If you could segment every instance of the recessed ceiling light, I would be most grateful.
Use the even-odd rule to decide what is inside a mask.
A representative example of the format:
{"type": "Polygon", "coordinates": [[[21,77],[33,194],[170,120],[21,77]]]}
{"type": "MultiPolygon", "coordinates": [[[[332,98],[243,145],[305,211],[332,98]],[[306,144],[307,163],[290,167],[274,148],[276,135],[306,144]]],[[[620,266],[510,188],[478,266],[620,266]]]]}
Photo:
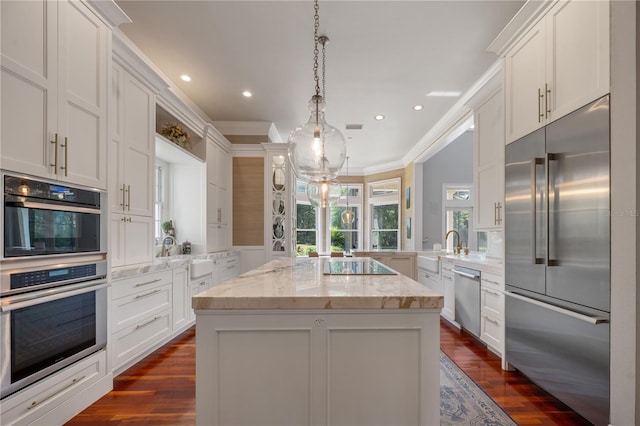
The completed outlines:
{"type": "Polygon", "coordinates": [[[379,114],[374,117],[376,119],[374,120],[380,121],[385,119],[385,116],[381,114],[379,114]]]}
{"type": "Polygon", "coordinates": [[[426,97],[427,96],[436,97],[457,97],[461,95],[461,92],[453,91],[434,91],[427,93],[426,97]]]}
{"type": "Polygon", "coordinates": [[[183,81],[188,82],[192,81],[190,76],[186,74],[182,74],[180,77],[183,81]]]}
{"type": "Polygon", "coordinates": [[[414,107],[413,105],[413,110],[415,111],[419,111],[423,109],[423,106],[421,105],[415,105],[414,107]]]}
{"type": "Polygon", "coordinates": [[[242,95],[245,97],[252,97],[252,93],[249,91],[243,91],[242,95]]]}

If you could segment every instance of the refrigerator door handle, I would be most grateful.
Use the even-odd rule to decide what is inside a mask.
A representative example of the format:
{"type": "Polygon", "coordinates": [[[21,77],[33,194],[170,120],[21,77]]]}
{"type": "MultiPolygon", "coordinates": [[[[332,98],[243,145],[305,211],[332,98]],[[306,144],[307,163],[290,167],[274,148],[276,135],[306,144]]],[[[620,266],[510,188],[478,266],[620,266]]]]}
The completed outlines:
{"type": "Polygon", "coordinates": [[[504,291],[505,295],[538,306],[575,318],[594,325],[606,323],[609,323],[609,319],[605,317],[593,316],[588,315],[564,308],[534,299],[530,297],[521,295],[511,291],[504,291]]]}
{"type": "Polygon", "coordinates": [[[548,153],[547,156],[547,173],[548,191],[547,204],[548,220],[547,253],[547,266],[559,266],[560,262],[556,257],[555,235],[556,229],[555,211],[557,210],[558,200],[559,195],[555,183],[555,170],[558,165],[558,161],[560,158],[560,154],[548,153]]]}
{"type": "MultiPolygon", "coordinates": [[[[531,205],[532,211],[533,238],[532,239],[533,247],[532,251],[534,264],[545,264],[545,258],[538,255],[538,251],[541,247],[545,247],[543,241],[538,241],[538,232],[541,227],[544,233],[544,223],[542,220],[539,226],[538,222],[540,215],[540,210],[538,207],[538,187],[537,183],[538,173],[538,168],[545,169],[545,158],[534,158],[531,163],[531,172],[532,176],[531,183],[531,197],[532,201],[531,205]]],[[[542,207],[544,208],[545,191],[543,186],[540,192],[540,196],[542,207]]]]}

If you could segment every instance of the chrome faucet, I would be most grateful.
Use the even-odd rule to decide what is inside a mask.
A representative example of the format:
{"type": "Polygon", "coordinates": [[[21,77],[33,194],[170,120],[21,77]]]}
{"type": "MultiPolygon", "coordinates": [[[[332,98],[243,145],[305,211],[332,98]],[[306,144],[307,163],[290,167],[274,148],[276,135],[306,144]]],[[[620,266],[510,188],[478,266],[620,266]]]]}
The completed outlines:
{"type": "Polygon", "coordinates": [[[461,242],[460,235],[457,231],[452,229],[447,232],[445,236],[445,246],[448,237],[451,233],[455,233],[455,234],[457,237],[457,246],[455,250],[454,248],[454,253],[458,254],[459,255],[461,251],[462,247],[461,246],[461,242]]]}

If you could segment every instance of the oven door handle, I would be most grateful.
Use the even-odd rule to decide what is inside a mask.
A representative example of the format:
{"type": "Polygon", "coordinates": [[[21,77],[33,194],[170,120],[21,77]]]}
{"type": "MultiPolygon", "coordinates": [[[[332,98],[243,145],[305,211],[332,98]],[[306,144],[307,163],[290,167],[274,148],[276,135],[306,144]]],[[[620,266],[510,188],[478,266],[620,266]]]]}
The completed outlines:
{"type": "Polygon", "coordinates": [[[65,204],[38,202],[30,201],[23,198],[13,197],[11,199],[7,197],[5,200],[5,205],[11,207],[15,207],[35,209],[81,213],[100,214],[100,210],[96,208],[83,207],[65,204]]]}
{"type": "Polygon", "coordinates": [[[0,312],[8,312],[57,300],[98,290],[109,286],[106,280],[99,280],[67,286],[24,294],[8,297],[0,303],[0,312]]]}

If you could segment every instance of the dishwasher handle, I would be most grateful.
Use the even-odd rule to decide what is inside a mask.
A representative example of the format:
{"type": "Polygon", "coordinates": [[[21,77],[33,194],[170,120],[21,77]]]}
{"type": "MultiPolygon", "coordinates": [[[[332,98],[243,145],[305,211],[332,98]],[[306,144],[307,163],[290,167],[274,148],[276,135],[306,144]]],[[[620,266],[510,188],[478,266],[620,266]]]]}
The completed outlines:
{"type": "Polygon", "coordinates": [[[463,270],[454,269],[453,272],[458,275],[475,280],[479,280],[480,278],[480,273],[475,271],[471,272],[461,271],[463,270]]]}

